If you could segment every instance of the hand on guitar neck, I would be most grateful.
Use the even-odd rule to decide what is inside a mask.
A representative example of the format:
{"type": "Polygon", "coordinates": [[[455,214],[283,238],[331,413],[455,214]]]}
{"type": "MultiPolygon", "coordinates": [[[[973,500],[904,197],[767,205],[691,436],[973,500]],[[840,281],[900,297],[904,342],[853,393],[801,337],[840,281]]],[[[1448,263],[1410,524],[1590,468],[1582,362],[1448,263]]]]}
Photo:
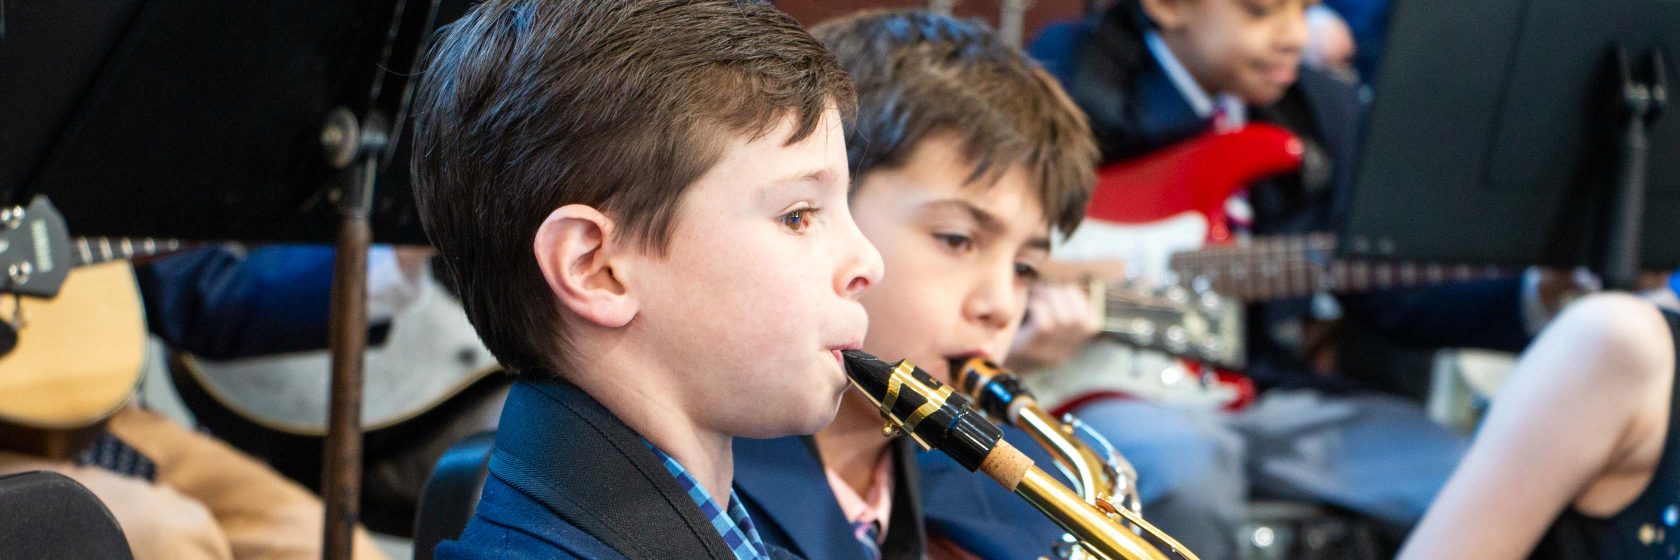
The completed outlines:
{"type": "Polygon", "coordinates": [[[1123,280],[1125,271],[1125,263],[1116,261],[1072,262],[1051,260],[1040,267],[1040,280],[1029,293],[1025,317],[1012,345],[1007,366],[1016,371],[1058,366],[1070,358],[1101,331],[1102,314],[1092,302],[1087,284],[1092,281],[1110,283],[1123,280]]]}

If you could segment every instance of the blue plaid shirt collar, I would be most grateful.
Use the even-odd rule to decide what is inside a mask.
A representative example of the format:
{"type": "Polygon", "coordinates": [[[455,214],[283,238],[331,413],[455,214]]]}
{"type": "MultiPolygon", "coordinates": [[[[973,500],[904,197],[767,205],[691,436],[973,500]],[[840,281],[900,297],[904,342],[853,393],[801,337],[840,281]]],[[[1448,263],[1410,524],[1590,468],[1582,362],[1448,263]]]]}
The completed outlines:
{"type": "Polygon", "coordinates": [[[739,498],[732,489],[726,514],[698,482],[686,470],[681,464],[650,442],[643,441],[662,461],[665,468],[704,513],[738,560],[768,560],[770,556],[739,498]]]}

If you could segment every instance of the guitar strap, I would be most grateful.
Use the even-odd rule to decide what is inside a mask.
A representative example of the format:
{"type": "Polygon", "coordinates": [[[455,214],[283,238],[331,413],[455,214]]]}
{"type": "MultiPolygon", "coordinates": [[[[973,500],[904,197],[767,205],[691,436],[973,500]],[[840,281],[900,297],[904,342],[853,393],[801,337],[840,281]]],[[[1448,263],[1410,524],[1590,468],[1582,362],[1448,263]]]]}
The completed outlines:
{"type": "Polygon", "coordinates": [[[102,430],[98,438],[78,455],[76,463],[79,466],[89,466],[101,468],[125,476],[151,481],[156,481],[156,466],[153,461],[128,444],[107,431],[102,430]]]}

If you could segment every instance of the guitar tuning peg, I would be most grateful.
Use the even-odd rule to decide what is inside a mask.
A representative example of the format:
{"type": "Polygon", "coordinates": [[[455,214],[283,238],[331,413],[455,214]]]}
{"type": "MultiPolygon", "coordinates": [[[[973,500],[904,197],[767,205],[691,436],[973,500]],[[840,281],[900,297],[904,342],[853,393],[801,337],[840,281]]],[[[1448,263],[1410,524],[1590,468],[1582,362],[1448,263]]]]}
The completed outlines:
{"type": "Polygon", "coordinates": [[[1199,294],[1207,294],[1213,292],[1212,281],[1206,276],[1197,275],[1190,281],[1190,285],[1193,290],[1199,294]]]}
{"type": "Polygon", "coordinates": [[[1162,286],[1158,290],[1158,295],[1176,304],[1187,304],[1190,300],[1190,292],[1183,287],[1176,284],[1167,284],[1162,286]]]}
{"type": "Polygon", "coordinates": [[[1198,298],[1198,303],[1204,312],[1209,313],[1217,313],[1224,304],[1223,297],[1216,293],[1211,291],[1200,292],[1198,298]]]}
{"type": "Polygon", "coordinates": [[[9,229],[15,229],[19,227],[26,215],[24,207],[20,206],[14,206],[0,210],[0,221],[9,229]]]}
{"type": "Polygon", "coordinates": [[[1183,354],[1188,347],[1189,343],[1189,338],[1187,330],[1183,327],[1178,325],[1174,325],[1167,328],[1164,343],[1168,351],[1177,354],[1183,354]]]}
{"type": "Polygon", "coordinates": [[[1146,319],[1138,318],[1131,321],[1131,328],[1128,334],[1136,344],[1143,345],[1147,345],[1153,342],[1156,333],[1154,324],[1146,319]]]}
{"type": "Polygon", "coordinates": [[[1215,359],[1223,353],[1223,344],[1216,338],[1208,338],[1201,341],[1199,345],[1199,351],[1204,358],[1215,359]]]}

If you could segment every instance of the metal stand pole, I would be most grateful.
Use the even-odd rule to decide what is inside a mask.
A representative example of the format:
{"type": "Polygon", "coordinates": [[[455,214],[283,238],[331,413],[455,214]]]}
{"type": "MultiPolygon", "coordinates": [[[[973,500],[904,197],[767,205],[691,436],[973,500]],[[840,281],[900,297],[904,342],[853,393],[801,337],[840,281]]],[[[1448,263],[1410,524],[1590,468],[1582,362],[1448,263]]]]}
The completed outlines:
{"type": "Polygon", "coordinates": [[[325,506],[323,558],[350,559],[353,529],[359,520],[362,435],[360,424],[367,325],[366,309],[367,253],[371,240],[370,213],[374,180],[377,176],[379,155],[388,141],[383,131],[374,126],[359,125],[348,110],[340,109],[331,115],[321,138],[331,164],[346,171],[346,181],[336,200],[340,218],[336,243],[329,332],[332,369],[328,434],[325,446],[322,496],[325,506]]]}

